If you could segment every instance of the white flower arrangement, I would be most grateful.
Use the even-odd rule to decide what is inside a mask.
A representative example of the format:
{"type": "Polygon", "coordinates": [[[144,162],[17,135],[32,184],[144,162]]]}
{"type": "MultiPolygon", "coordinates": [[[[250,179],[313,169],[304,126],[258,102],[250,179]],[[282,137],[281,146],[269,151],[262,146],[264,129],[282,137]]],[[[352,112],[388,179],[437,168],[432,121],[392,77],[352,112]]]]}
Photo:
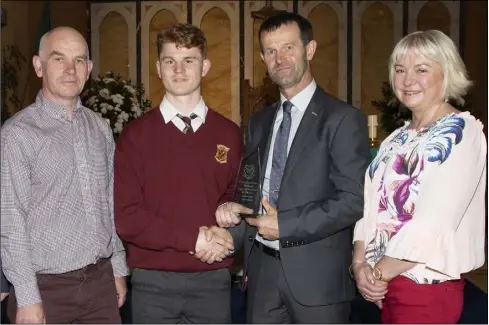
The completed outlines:
{"type": "Polygon", "coordinates": [[[107,121],[111,128],[115,137],[119,136],[124,127],[131,121],[139,117],[148,111],[151,107],[151,102],[146,98],[143,85],[134,85],[129,81],[122,79],[118,73],[108,72],[105,75],[91,80],[87,84],[86,90],[82,92],[81,99],[84,105],[92,110],[107,121]]]}

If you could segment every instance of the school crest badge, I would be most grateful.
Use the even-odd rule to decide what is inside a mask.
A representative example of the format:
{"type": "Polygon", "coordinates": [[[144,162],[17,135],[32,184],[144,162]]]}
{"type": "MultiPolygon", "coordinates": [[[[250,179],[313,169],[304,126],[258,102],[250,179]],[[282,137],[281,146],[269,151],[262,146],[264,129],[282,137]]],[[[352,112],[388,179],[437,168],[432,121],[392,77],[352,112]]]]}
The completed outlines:
{"type": "Polygon", "coordinates": [[[230,148],[220,144],[217,145],[217,150],[214,158],[215,158],[217,162],[222,164],[227,163],[227,154],[230,149],[230,148]]]}

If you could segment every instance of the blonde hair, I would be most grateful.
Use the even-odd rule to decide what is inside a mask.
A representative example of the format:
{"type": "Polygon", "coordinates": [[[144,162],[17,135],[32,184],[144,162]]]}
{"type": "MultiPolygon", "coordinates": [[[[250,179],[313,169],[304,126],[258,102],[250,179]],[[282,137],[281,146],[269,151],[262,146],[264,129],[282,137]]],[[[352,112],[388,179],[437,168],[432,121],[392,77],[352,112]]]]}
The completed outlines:
{"type": "Polygon", "coordinates": [[[462,97],[466,94],[468,89],[473,83],[468,79],[467,69],[453,41],[445,34],[438,30],[429,30],[427,31],[420,31],[414,32],[406,36],[397,43],[389,59],[389,79],[392,90],[394,88],[395,65],[407,55],[411,51],[424,56],[439,63],[443,71],[443,81],[442,92],[444,100],[453,99],[461,104],[465,103],[462,97]]]}

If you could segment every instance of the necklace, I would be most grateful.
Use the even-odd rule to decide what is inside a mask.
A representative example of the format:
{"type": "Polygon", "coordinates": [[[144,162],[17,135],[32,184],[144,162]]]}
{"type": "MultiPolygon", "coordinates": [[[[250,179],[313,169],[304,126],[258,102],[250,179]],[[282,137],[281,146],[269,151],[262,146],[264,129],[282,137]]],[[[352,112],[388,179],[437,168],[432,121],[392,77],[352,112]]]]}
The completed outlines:
{"type": "MultiPolygon", "coordinates": [[[[414,128],[412,127],[414,118],[413,117],[413,119],[408,126],[408,130],[413,130],[417,132],[422,132],[427,129],[428,129],[446,116],[453,112],[453,111],[450,106],[447,107],[445,102],[439,106],[437,105],[439,107],[433,106],[437,108],[434,108],[429,110],[433,111],[433,115],[429,121],[427,124],[426,122],[424,126],[419,126],[414,128]]],[[[414,117],[414,113],[413,116],[414,117]]]]}

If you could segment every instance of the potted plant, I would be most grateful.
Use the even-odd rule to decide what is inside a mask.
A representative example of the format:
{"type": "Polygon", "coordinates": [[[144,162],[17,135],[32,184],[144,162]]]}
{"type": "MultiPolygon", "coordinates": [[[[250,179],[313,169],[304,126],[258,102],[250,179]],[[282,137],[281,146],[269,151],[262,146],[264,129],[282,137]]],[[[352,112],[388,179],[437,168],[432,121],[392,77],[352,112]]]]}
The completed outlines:
{"type": "Polygon", "coordinates": [[[111,127],[115,138],[119,136],[122,130],[128,123],[144,114],[151,108],[151,101],[146,98],[143,85],[133,85],[130,80],[126,81],[119,74],[112,72],[107,72],[105,75],[92,79],[86,84],[86,88],[81,95],[81,99],[84,105],[94,111],[100,116],[105,119],[111,127]]]}

